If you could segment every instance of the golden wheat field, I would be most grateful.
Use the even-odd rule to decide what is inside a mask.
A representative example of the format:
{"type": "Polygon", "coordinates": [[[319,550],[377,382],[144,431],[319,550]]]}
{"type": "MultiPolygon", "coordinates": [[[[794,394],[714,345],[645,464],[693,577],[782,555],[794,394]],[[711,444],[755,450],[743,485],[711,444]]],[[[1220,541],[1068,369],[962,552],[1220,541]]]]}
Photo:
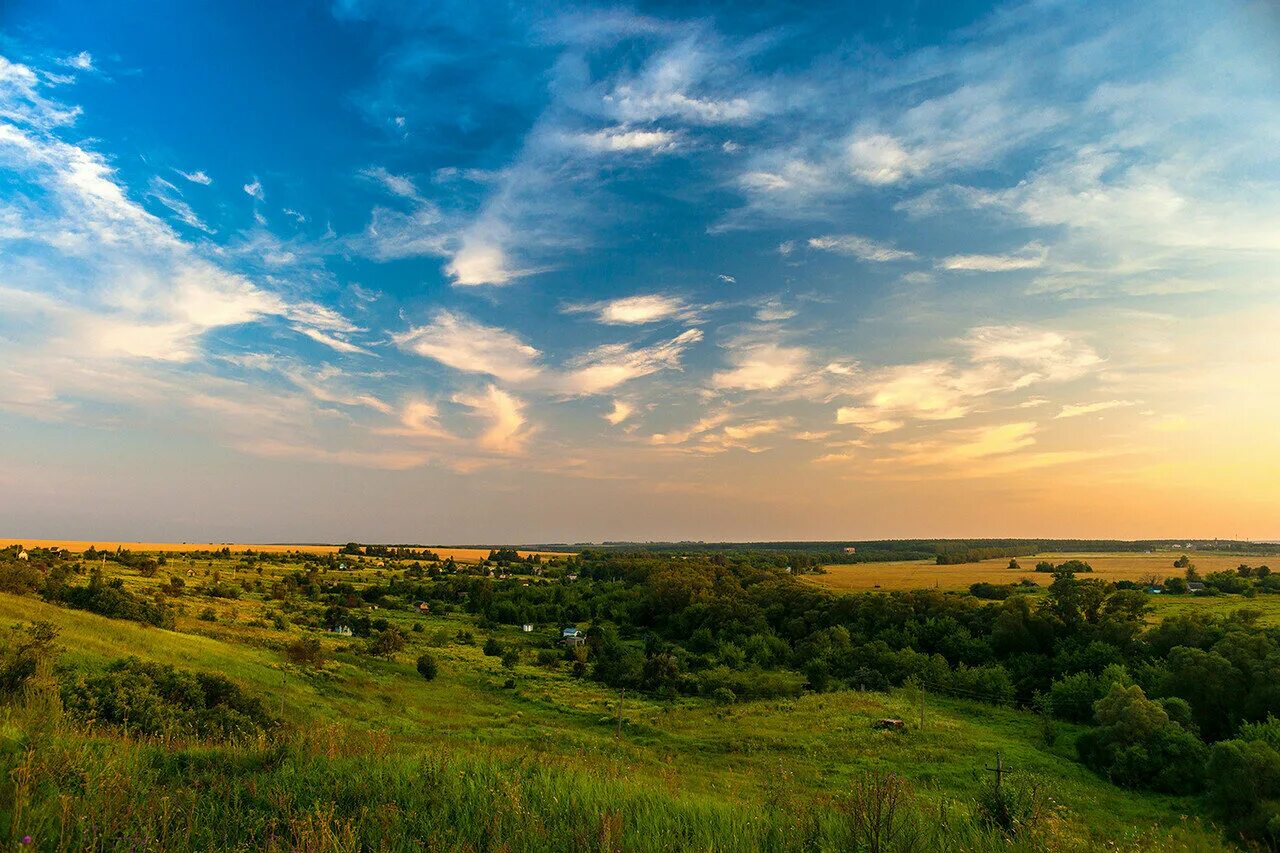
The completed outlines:
{"type": "MultiPolygon", "coordinates": [[[[977,582],[1010,583],[1027,577],[1047,585],[1047,576],[1033,571],[1035,563],[1044,560],[1057,564],[1071,559],[1082,559],[1094,568],[1094,577],[1110,580],[1140,580],[1153,575],[1159,578],[1182,574],[1183,570],[1172,567],[1183,552],[1172,551],[1148,553],[1051,553],[1018,559],[1022,570],[1009,570],[1007,558],[968,564],[939,566],[932,561],[902,561],[825,566],[827,575],[802,575],[804,580],[837,591],[862,591],[872,589],[910,589],[937,588],[945,590],[962,590],[977,582]]],[[[1256,556],[1224,555],[1192,551],[1187,554],[1201,574],[1235,568],[1243,563],[1255,566],[1265,564],[1280,570],[1280,555],[1256,556]]]]}
{"type": "MultiPolygon", "coordinates": [[[[115,550],[119,547],[136,552],[175,552],[216,551],[226,547],[235,553],[250,550],[262,553],[298,552],[312,554],[335,554],[341,546],[321,544],[269,544],[192,542],[174,543],[152,542],[136,542],[116,540],[73,540],[17,538],[0,538],[0,548],[16,545],[38,548],[59,547],[78,553],[90,547],[100,550],[115,550]]],[[[443,558],[451,557],[458,562],[477,562],[489,554],[489,548],[445,548],[425,546],[443,558]]],[[[570,556],[559,552],[521,550],[519,555],[539,554],[544,557],[570,556]]]]}

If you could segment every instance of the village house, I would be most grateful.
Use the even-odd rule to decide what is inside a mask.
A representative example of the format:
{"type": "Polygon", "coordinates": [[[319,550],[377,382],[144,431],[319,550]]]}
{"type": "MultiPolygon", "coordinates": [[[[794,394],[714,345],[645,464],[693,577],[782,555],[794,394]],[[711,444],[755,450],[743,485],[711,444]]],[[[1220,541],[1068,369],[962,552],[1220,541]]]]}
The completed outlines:
{"type": "Polygon", "coordinates": [[[534,626],[528,623],[524,623],[521,627],[522,632],[529,633],[533,632],[534,626]]]}
{"type": "Polygon", "coordinates": [[[333,628],[330,632],[336,635],[347,637],[353,636],[352,629],[348,626],[344,625],[340,625],[333,628]]]}
{"type": "Polygon", "coordinates": [[[419,602],[415,605],[415,609],[422,614],[426,614],[430,612],[430,608],[428,602],[419,602]]]}
{"type": "Polygon", "coordinates": [[[573,646],[582,645],[585,641],[585,635],[576,627],[567,627],[562,630],[562,642],[566,645],[573,646]]]}
{"type": "Polygon", "coordinates": [[[27,561],[29,560],[29,553],[25,550],[23,550],[18,553],[17,558],[18,560],[27,561]]]}
{"type": "Polygon", "coordinates": [[[1188,592],[1199,592],[1205,590],[1205,584],[1201,582],[1195,582],[1193,581],[1186,584],[1188,592]]]}

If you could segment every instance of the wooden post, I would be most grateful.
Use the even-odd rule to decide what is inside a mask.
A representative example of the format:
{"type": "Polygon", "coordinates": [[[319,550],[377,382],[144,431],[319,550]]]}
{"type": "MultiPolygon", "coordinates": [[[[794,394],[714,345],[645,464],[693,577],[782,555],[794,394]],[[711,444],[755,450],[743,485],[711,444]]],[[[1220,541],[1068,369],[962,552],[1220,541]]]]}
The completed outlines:
{"type": "Polygon", "coordinates": [[[620,739],[622,730],[623,704],[625,697],[625,688],[620,688],[620,696],[618,705],[617,724],[615,739],[620,739]]]}
{"type": "Polygon", "coordinates": [[[1003,776],[1011,772],[1003,767],[1001,752],[997,749],[996,758],[996,765],[994,768],[988,767],[984,769],[994,773],[996,777],[996,787],[998,791],[1001,786],[1003,776]]]}

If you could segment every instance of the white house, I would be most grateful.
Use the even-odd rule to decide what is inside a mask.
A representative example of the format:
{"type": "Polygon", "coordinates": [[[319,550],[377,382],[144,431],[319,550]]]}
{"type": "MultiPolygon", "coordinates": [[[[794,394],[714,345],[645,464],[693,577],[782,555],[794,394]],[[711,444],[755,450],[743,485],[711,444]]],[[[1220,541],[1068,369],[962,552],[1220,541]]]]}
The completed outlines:
{"type": "Polygon", "coordinates": [[[521,627],[522,632],[529,633],[533,632],[533,625],[528,623],[524,623],[521,627]]]}
{"type": "Polygon", "coordinates": [[[567,627],[562,630],[562,642],[567,645],[574,646],[585,643],[585,635],[575,627],[567,627]]]}

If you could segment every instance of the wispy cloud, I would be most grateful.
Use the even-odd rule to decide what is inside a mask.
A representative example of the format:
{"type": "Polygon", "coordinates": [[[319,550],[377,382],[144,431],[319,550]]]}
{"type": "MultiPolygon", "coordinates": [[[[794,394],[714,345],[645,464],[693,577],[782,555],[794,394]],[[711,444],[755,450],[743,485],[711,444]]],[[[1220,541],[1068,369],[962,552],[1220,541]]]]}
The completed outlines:
{"type": "Polygon", "coordinates": [[[866,261],[881,262],[909,259],[916,257],[914,253],[857,235],[847,234],[843,235],[829,235],[808,239],[809,248],[847,255],[866,261]]]}
{"type": "Polygon", "coordinates": [[[540,352],[512,333],[500,328],[483,325],[463,315],[440,309],[425,325],[416,326],[393,336],[394,343],[402,349],[433,360],[459,371],[487,374],[506,381],[521,382],[537,376],[543,371],[539,364],[540,352]]]}

